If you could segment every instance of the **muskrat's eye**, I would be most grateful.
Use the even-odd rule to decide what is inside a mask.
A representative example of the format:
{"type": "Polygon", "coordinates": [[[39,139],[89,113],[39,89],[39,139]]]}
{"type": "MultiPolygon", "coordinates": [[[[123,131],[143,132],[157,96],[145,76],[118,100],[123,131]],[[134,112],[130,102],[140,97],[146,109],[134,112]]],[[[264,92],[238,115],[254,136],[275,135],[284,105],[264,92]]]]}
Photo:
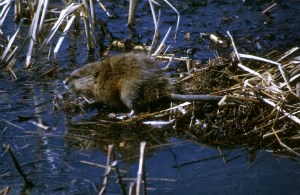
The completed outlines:
{"type": "Polygon", "coordinates": [[[97,78],[99,74],[99,72],[97,72],[93,75],[95,79],[96,78],[97,78]]]}

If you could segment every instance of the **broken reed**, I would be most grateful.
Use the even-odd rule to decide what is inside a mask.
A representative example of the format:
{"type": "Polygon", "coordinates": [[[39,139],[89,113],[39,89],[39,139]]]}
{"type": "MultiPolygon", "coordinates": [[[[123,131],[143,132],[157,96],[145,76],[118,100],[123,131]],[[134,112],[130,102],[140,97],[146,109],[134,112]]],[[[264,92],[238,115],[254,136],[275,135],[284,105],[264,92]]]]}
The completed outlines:
{"type": "Polygon", "coordinates": [[[140,144],[140,149],[139,168],[137,173],[137,177],[135,182],[131,182],[128,189],[129,192],[127,193],[125,184],[124,183],[122,175],[120,173],[117,161],[115,157],[115,154],[113,150],[113,145],[109,145],[108,148],[108,152],[106,165],[106,169],[103,181],[102,186],[99,192],[99,195],[105,194],[107,187],[109,176],[110,175],[112,170],[116,170],[115,171],[117,175],[117,181],[119,184],[123,195],[124,194],[132,194],[134,191],[134,186],[136,186],[135,193],[136,194],[141,194],[141,189],[142,187],[143,194],[147,194],[146,183],[145,162],[144,155],[145,157],[145,152],[146,142],[142,141],[140,144]],[[110,161],[113,160],[113,162],[110,161]]]}

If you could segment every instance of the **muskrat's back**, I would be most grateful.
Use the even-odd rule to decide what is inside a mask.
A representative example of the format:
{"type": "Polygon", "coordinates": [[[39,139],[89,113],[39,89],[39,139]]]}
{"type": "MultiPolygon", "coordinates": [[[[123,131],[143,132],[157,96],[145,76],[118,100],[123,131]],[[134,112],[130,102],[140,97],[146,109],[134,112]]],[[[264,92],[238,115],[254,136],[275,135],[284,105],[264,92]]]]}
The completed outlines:
{"type": "Polygon", "coordinates": [[[142,54],[136,54],[131,53],[127,54],[121,54],[105,58],[103,61],[89,64],[72,72],[70,76],[63,81],[67,86],[69,88],[76,93],[88,99],[91,99],[97,102],[104,102],[113,107],[117,108],[121,108],[125,106],[131,110],[138,111],[145,109],[149,105],[162,98],[169,96],[170,92],[170,87],[168,79],[164,76],[157,63],[157,62],[142,54]]]}

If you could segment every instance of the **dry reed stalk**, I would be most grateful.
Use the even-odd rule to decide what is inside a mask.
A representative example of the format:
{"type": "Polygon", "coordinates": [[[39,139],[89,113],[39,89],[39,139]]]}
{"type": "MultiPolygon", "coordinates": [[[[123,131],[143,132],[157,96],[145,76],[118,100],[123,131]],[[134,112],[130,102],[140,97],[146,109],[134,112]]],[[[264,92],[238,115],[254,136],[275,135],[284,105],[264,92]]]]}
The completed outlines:
{"type": "Polygon", "coordinates": [[[282,55],[276,62],[282,61],[284,59],[298,50],[299,50],[299,47],[295,47],[291,49],[282,54],[282,55]]]}
{"type": "Polygon", "coordinates": [[[8,13],[13,2],[13,0],[6,0],[2,2],[1,1],[0,6],[3,6],[3,9],[1,10],[0,17],[0,27],[2,26],[5,20],[8,13]]]}
{"type": "Polygon", "coordinates": [[[277,6],[277,3],[274,3],[272,4],[264,10],[263,9],[262,14],[266,14],[270,13],[273,8],[277,6]]]}
{"type": "Polygon", "coordinates": [[[15,14],[14,12],[15,20],[17,21],[21,20],[23,18],[24,10],[24,4],[23,0],[15,0],[15,11],[14,9],[15,14]]]}
{"type": "MultiPolygon", "coordinates": [[[[9,40],[7,46],[5,48],[4,52],[3,52],[1,57],[0,58],[0,62],[2,62],[4,67],[5,66],[8,67],[10,69],[14,64],[16,60],[14,60],[16,56],[16,54],[19,49],[19,48],[17,45],[13,50],[12,48],[13,44],[15,41],[16,37],[19,32],[22,25],[24,21],[24,19],[22,19],[19,23],[16,31],[13,35],[9,40]]],[[[16,77],[15,78],[16,80],[16,77]]]]}
{"type": "Polygon", "coordinates": [[[112,151],[112,155],[114,162],[112,165],[113,166],[115,171],[117,175],[118,181],[119,184],[123,195],[126,195],[127,193],[126,191],[126,187],[124,183],[123,182],[123,177],[121,175],[117,162],[115,155],[114,151],[113,153],[112,151]]]}
{"type": "Polygon", "coordinates": [[[101,0],[97,0],[97,1],[99,5],[104,11],[107,15],[107,16],[112,17],[113,15],[109,13],[109,12],[105,7],[100,1],[101,0]]]}
{"type": "Polygon", "coordinates": [[[54,51],[54,62],[57,63],[57,54],[62,43],[64,39],[72,24],[76,17],[74,14],[72,17],[71,15],[71,17],[67,23],[67,25],[65,27],[63,32],[56,45],[54,51]]]}
{"type": "MultiPolygon", "coordinates": [[[[89,11],[89,6],[86,0],[83,0],[84,3],[82,4],[84,5],[81,10],[81,16],[83,17],[85,29],[87,40],[87,49],[89,50],[93,50],[95,47],[96,43],[95,39],[94,26],[92,23],[91,15],[95,14],[89,11]]],[[[92,4],[91,5],[92,7],[92,4]]]]}
{"type": "Polygon", "coordinates": [[[169,1],[165,0],[163,1],[168,4],[173,10],[177,15],[177,20],[175,32],[174,38],[176,41],[178,29],[179,28],[180,18],[180,14],[177,10],[169,1]]]}
{"type": "Polygon", "coordinates": [[[101,190],[99,191],[99,195],[101,195],[105,193],[108,181],[108,177],[111,171],[111,164],[110,166],[111,162],[110,164],[112,154],[113,146],[114,145],[109,145],[108,148],[107,160],[106,167],[105,175],[102,186],[101,190]]]}
{"type": "Polygon", "coordinates": [[[153,49],[155,44],[159,42],[160,35],[159,30],[159,24],[161,12],[161,9],[159,8],[158,16],[156,18],[155,11],[153,5],[152,0],[148,0],[149,2],[150,7],[154,23],[155,29],[152,41],[148,54],[149,55],[151,54],[152,50],[153,49]]]}
{"type": "Polygon", "coordinates": [[[77,17],[81,17],[83,19],[85,28],[85,32],[87,39],[87,48],[88,50],[92,50],[94,49],[96,44],[94,28],[95,18],[94,16],[95,14],[92,8],[90,12],[90,7],[93,7],[93,3],[90,1],[88,2],[85,0],[83,4],[73,3],[69,4],[66,8],[62,10],[59,17],[53,26],[49,34],[40,47],[41,50],[43,47],[51,42],[56,34],[60,26],[65,22],[66,18],[70,18],[67,22],[67,24],[64,29],[64,30],[55,47],[54,52],[54,62],[57,62],[57,54],[62,43],[67,33],[77,17]],[[77,13],[78,10],[80,14],[77,13]]]}
{"type": "Polygon", "coordinates": [[[4,188],[0,190],[0,193],[3,195],[8,195],[10,190],[10,188],[11,187],[8,186],[4,187],[4,188]]]}
{"type": "Polygon", "coordinates": [[[170,27],[167,32],[165,36],[160,44],[156,50],[152,55],[153,56],[155,56],[160,55],[160,54],[165,47],[165,43],[167,39],[172,28],[170,27]]]}
{"type": "MultiPolygon", "coordinates": [[[[84,164],[86,164],[91,166],[100,167],[98,168],[103,168],[107,169],[107,166],[106,165],[102,165],[100,164],[87,161],[81,160],[80,162],[84,164]]],[[[128,171],[122,170],[119,169],[118,171],[124,173],[126,173],[128,171]]],[[[113,170],[115,171],[116,170],[113,166],[112,169],[113,170]]]]}
{"type": "Polygon", "coordinates": [[[134,25],[135,21],[134,22],[135,18],[136,11],[138,0],[130,0],[129,9],[128,20],[127,25],[130,27],[134,25]]]}
{"type": "Polygon", "coordinates": [[[139,168],[137,174],[136,192],[137,195],[139,195],[141,191],[141,186],[143,182],[143,194],[146,194],[146,186],[145,169],[144,152],[145,150],[146,142],[141,142],[140,145],[140,151],[139,168]]]}
{"type": "Polygon", "coordinates": [[[263,98],[264,103],[265,102],[276,109],[276,110],[280,111],[283,115],[289,118],[295,122],[296,123],[300,125],[300,120],[299,118],[284,110],[284,109],[273,102],[265,98],[263,98]]]}
{"type": "Polygon", "coordinates": [[[273,126],[272,128],[271,128],[276,138],[280,145],[288,151],[298,156],[300,156],[300,153],[298,153],[289,147],[281,141],[274,128],[273,126]]]}
{"type": "Polygon", "coordinates": [[[134,191],[134,188],[135,182],[130,182],[129,191],[129,193],[127,194],[132,195],[134,191]]]}
{"type": "Polygon", "coordinates": [[[44,10],[47,10],[48,2],[47,0],[43,1],[39,1],[38,5],[36,10],[32,11],[34,12],[34,16],[30,27],[28,37],[30,41],[29,42],[29,46],[26,57],[25,64],[25,68],[29,68],[32,64],[32,54],[34,50],[34,46],[38,41],[37,37],[40,32],[41,28],[42,28],[46,12],[47,11],[42,11],[42,7],[44,7],[44,10]]]}

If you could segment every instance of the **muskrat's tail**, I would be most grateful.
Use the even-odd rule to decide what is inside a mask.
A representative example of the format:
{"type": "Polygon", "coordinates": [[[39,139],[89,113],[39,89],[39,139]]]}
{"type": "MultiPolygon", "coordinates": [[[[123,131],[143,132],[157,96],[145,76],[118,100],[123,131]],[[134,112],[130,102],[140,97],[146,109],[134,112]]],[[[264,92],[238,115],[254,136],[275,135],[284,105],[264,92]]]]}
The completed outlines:
{"type": "Polygon", "coordinates": [[[183,94],[175,94],[171,93],[170,95],[170,99],[176,101],[220,101],[223,97],[224,96],[209,95],[197,94],[193,95],[183,94]]]}

